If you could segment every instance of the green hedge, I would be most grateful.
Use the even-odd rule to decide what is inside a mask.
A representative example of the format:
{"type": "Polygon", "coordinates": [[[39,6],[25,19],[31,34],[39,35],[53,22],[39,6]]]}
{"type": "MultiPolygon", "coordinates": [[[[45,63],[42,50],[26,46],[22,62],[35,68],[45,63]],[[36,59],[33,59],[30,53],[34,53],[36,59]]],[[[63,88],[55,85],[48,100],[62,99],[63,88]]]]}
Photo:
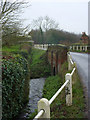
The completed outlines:
{"type": "Polygon", "coordinates": [[[10,118],[11,119],[16,116],[17,116],[20,111],[24,105],[27,101],[28,100],[29,86],[29,72],[27,60],[19,55],[15,56],[12,57],[10,56],[6,57],[3,57],[2,62],[2,86],[3,84],[2,92],[3,96],[2,97],[3,105],[2,103],[3,115],[3,119],[7,120],[8,119],[10,118]]]}

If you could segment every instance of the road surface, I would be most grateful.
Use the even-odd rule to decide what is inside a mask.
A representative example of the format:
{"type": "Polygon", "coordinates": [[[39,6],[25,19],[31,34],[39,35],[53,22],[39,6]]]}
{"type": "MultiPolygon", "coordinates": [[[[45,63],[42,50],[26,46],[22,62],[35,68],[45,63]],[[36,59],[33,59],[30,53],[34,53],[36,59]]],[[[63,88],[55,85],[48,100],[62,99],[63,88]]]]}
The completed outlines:
{"type": "Polygon", "coordinates": [[[90,118],[90,81],[89,77],[90,79],[90,74],[89,69],[90,71],[89,67],[90,69],[90,53],[89,55],[84,53],[82,53],[70,52],[71,55],[73,60],[76,62],[78,72],[81,78],[82,82],[84,86],[84,88],[86,92],[87,98],[88,96],[88,112],[90,118]]]}
{"type": "Polygon", "coordinates": [[[79,53],[71,52],[70,52],[71,55],[73,60],[76,62],[77,68],[80,75],[84,84],[88,91],[88,54],[79,53]]]}

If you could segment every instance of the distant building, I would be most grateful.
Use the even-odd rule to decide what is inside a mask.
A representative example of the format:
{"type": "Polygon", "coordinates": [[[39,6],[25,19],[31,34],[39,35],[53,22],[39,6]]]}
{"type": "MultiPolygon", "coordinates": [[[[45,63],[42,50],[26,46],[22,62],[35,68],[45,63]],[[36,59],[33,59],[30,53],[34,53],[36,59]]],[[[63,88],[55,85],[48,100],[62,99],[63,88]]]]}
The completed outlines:
{"type": "Polygon", "coordinates": [[[83,44],[88,44],[89,39],[88,34],[87,36],[85,32],[82,32],[82,35],[80,39],[83,44]]]}

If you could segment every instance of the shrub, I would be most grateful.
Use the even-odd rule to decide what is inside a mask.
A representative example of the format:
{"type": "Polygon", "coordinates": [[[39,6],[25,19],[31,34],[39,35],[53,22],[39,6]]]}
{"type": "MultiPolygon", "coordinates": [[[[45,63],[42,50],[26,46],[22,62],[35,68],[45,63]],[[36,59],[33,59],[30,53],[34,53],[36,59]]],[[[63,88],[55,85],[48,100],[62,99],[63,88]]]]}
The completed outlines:
{"type": "Polygon", "coordinates": [[[2,92],[3,96],[2,97],[3,105],[2,103],[3,115],[3,119],[7,119],[6,120],[10,118],[10,119],[16,116],[22,108],[27,101],[28,100],[29,86],[29,72],[27,60],[19,55],[15,56],[12,57],[10,56],[6,57],[3,57],[2,62],[2,86],[3,84],[2,92]],[[27,78],[28,76],[28,80],[27,78]]]}

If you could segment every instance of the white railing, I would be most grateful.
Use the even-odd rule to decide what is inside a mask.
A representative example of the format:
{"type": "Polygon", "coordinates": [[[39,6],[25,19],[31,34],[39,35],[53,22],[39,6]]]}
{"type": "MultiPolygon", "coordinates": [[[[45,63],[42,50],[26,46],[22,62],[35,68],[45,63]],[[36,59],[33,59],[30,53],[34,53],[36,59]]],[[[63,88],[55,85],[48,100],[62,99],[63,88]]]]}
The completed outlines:
{"type": "Polygon", "coordinates": [[[34,44],[34,48],[45,50],[47,50],[50,45],[51,44],[34,44]]]}
{"type": "Polygon", "coordinates": [[[68,70],[72,70],[72,68],[76,67],[76,63],[73,61],[71,56],[70,53],[67,53],[68,66],[68,70]]]}
{"type": "Polygon", "coordinates": [[[67,73],[65,76],[65,82],[61,87],[50,100],[48,100],[45,98],[40,99],[40,101],[38,101],[38,113],[35,117],[34,120],[41,118],[46,118],[50,119],[50,106],[51,104],[55,99],[61,92],[65,87],[66,99],[66,104],[67,106],[71,106],[72,104],[72,75],[73,75],[75,70],[76,70],[75,66],[72,65],[76,64],[73,62],[71,57],[69,53],[68,54],[68,61],[70,65],[71,63],[70,68],[70,69],[68,68],[70,71],[71,67],[73,67],[72,70],[72,72],[71,73],[67,73]]]}
{"type": "Polygon", "coordinates": [[[49,46],[56,46],[54,45],[62,46],[66,46],[62,44],[34,44],[34,48],[45,50],[47,50],[49,46]]]}
{"type": "Polygon", "coordinates": [[[84,51],[88,51],[88,50],[90,46],[88,45],[72,45],[74,46],[70,46],[69,49],[72,50],[79,51],[77,50],[84,51]]]}

